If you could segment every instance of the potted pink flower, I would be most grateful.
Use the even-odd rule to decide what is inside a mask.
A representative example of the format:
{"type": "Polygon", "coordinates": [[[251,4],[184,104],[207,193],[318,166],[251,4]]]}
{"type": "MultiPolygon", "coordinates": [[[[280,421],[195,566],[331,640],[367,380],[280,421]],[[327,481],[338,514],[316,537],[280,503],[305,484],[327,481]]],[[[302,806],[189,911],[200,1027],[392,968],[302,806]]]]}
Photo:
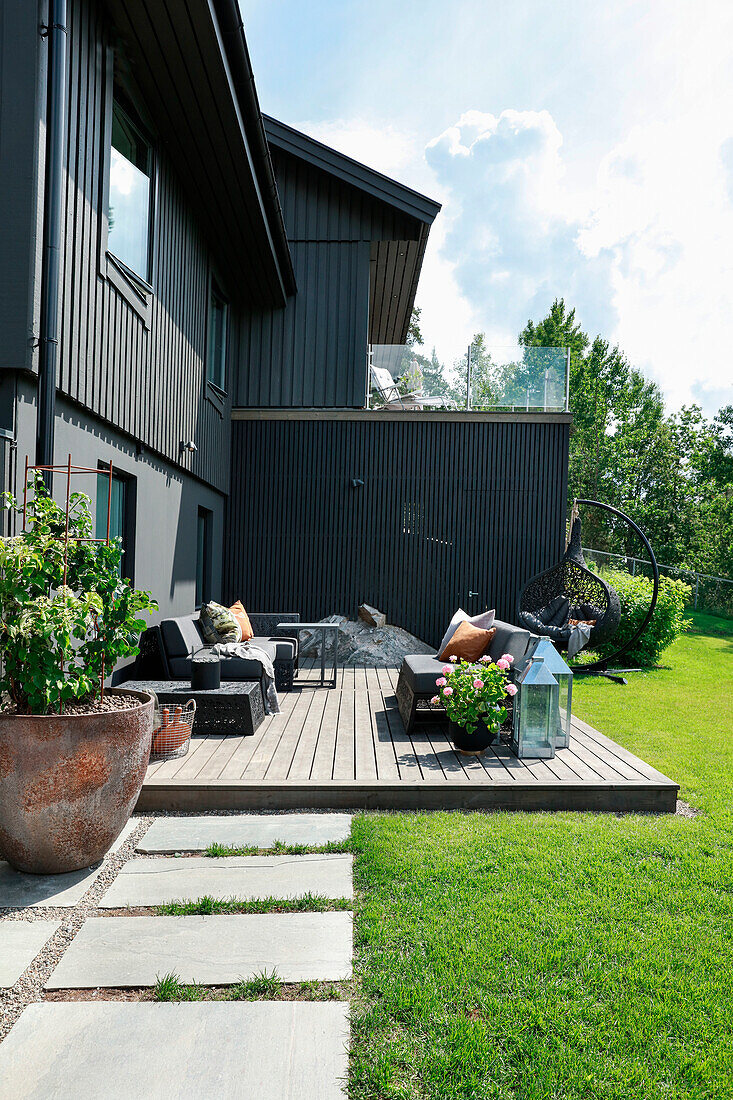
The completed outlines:
{"type": "Polygon", "coordinates": [[[442,668],[442,675],[435,681],[439,692],[431,701],[434,705],[443,704],[449,721],[449,736],[458,750],[467,753],[478,754],[494,741],[506,716],[505,699],[517,693],[517,687],[508,680],[513,657],[505,654],[495,662],[486,655],[476,663],[450,658],[453,663],[442,668]]]}

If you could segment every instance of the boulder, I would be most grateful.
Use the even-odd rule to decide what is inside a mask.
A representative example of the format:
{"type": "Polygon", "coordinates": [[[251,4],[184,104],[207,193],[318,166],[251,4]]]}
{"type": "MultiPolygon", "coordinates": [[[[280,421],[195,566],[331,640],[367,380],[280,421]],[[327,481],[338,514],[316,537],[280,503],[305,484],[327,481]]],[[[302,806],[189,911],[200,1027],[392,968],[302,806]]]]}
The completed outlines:
{"type": "Polygon", "coordinates": [[[386,626],[386,615],[375,608],[365,603],[360,606],[358,610],[358,617],[368,625],[377,628],[382,628],[386,626]]]}
{"type": "MultiPolygon", "coordinates": [[[[353,621],[337,615],[331,615],[319,621],[338,623],[338,661],[340,666],[353,667],[386,667],[399,668],[405,655],[412,654],[434,654],[434,648],[400,627],[388,624],[381,627],[370,626],[362,620],[353,621]]],[[[320,658],[321,636],[315,632],[302,631],[300,653],[303,658],[320,658]]],[[[330,648],[326,657],[330,657],[330,648]]]]}

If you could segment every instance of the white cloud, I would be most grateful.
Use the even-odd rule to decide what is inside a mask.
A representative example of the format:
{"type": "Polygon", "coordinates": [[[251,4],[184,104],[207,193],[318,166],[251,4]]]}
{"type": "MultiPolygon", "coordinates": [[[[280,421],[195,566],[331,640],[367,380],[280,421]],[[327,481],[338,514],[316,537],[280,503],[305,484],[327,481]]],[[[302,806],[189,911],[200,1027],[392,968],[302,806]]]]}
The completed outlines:
{"type": "Polygon", "coordinates": [[[731,202],[730,148],[717,117],[689,111],[686,116],[637,126],[600,161],[595,187],[585,194],[573,188],[562,159],[562,136],[549,112],[505,110],[498,116],[471,110],[426,147],[427,160],[450,195],[443,257],[478,326],[488,333],[490,343],[515,337],[527,317],[541,318],[554,297],[562,296],[575,307],[586,329],[618,342],[633,362],[660,383],[672,407],[695,400],[712,411],[724,401],[733,401],[733,353],[729,319],[733,292],[733,206],[731,202]]]}
{"type": "Polygon", "coordinates": [[[415,132],[361,118],[300,123],[300,128],[360,161],[444,202],[431,234],[418,293],[426,344],[448,362],[459,356],[473,331],[485,331],[491,344],[512,344],[527,319],[543,317],[554,297],[565,296],[591,335],[598,333],[620,345],[634,363],[660,383],[672,408],[695,399],[710,411],[733,399],[733,336],[730,325],[733,280],[733,96],[720,98],[725,114],[708,109],[710,79],[683,83],[687,98],[671,94],[668,115],[638,123],[604,155],[582,190],[568,168],[560,129],[550,112],[508,109],[496,114],[471,109],[424,148],[415,132]]]}
{"type": "Polygon", "coordinates": [[[588,327],[608,330],[614,322],[607,257],[599,251],[595,257],[582,257],[576,243],[587,201],[570,190],[561,153],[562,136],[548,111],[505,110],[498,116],[471,110],[426,147],[426,157],[442,186],[451,194],[444,214],[449,222],[443,255],[454,264],[454,277],[463,295],[471,306],[475,329],[485,330],[491,343],[513,342],[528,317],[537,318],[545,313],[555,296],[564,296],[576,306],[588,327]]]}
{"type": "Polygon", "coordinates": [[[364,119],[334,119],[317,122],[308,120],[295,124],[296,128],[327,145],[364,164],[386,175],[394,177],[412,186],[408,177],[415,174],[415,165],[420,163],[421,151],[415,135],[391,125],[378,126],[364,119]]]}

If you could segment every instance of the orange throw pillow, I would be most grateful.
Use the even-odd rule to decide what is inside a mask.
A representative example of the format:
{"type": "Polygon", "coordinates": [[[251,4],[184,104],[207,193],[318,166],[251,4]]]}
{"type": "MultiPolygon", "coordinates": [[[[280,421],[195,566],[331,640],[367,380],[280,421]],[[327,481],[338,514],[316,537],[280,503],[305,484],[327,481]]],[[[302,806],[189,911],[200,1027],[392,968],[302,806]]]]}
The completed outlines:
{"type": "Polygon", "coordinates": [[[497,631],[495,627],[488,630],[478,628],[465,621],[461,622],[438,659],[442,661],[449,660],[452,656],[469,661],[477,661],[486,651],[497,631]]]}
{"type": "Polygon", "coordinates": [[[236,619],[242,630],[242,641],[249,641],[254,635],[254,633],[249,618],[240,600],[233,604],[229,609],[236,619]]]}

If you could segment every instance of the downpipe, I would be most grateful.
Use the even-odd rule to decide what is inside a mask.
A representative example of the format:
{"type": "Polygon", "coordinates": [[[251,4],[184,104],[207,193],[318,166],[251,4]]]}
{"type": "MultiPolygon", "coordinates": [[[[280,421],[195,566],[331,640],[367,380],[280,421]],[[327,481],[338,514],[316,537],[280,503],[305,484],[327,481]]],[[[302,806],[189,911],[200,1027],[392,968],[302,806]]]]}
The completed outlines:
{"type": "MultiPolygon", "coordinates": [[[[36,439],[36,465],[52,466],[54,458],[55,415],[60,320],[59,306],[64,158],[67,55],[67,15],[66,0],[49,0],[49,24],[40,27],[40,35],[47,40],[46,155],[44,195],[44,218],[42,259],[36,439]]],[[[52,489],[52,471],[46,470],[43,475],[48,488],[52,489]]]]}

